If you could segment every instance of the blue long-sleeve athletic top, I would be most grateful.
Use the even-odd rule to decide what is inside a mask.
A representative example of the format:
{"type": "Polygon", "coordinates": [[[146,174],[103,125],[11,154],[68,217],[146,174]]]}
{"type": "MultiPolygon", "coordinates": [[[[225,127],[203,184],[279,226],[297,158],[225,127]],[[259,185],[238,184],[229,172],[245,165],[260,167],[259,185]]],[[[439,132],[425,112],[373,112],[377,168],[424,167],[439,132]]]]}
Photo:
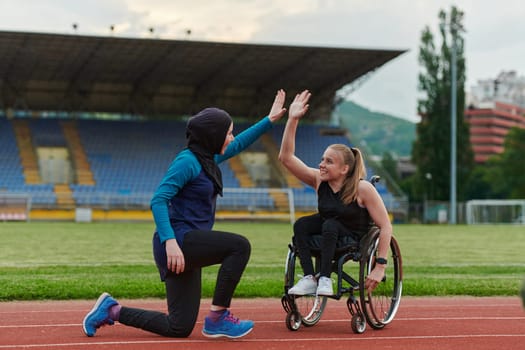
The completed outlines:
{"type": "MultiPolygon", "coordinates": [[[[217,193],[215,192],[213,182],[207,177],[195,155],[187,148],[180,152],[172,162],[152,198],[151,203],[151,209],[161,243],[165,242],[167,239],[176,238],[178,243],[182,247],[184,235],[191,230],[211,230],[214,225],[217,193]]],[[[265,117],[260,121],[236,136],[234,140],[230,143],[223,155],[215,155],[215,160],[218,164],[238,154],[249,146],[273,126],[269,118],[265,117]]]]}

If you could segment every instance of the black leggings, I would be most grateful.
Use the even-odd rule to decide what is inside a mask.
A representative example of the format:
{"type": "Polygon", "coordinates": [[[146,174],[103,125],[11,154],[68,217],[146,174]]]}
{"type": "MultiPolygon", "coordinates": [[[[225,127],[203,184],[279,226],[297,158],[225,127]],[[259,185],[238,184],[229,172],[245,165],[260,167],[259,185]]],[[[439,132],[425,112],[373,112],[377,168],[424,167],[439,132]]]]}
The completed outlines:
{"type": "Polygon", "coordinates": [[[305,276],[308,275],[314,275],[315,272],[312,260],[312,256],[309,242],[312,235],[322,235],[321,248],[320,271],[320,276],[329,277],[331,272],[331,267],[332,259],[335,253],[338,237],[346,235],[350,235],[354,236],[345,226],[335,219],[329,219],[323,220],[318,213],[312,215],[299,218],[295,223],[293,228],[294,234],[294,241],[297,248],[300,261],[305,276]]]}
{"type": "Polygon", "coordinates": [[[216,231],[191,231],[185,235],[182,249],[185,260],[185,271],[178,275],[171,272],[165,272],[164,278],[167,300],[168,314],[156,311],[137,309],[123,306],[120,312],[119,322],[126,325],[135,327],[167,337],[186,337],[190,335],[195,325],[199,311],[201,295],[201,268],[209,265],[221,264],[218,274],[212,303],[217,306],[230,307],[232,296],[249,259],[251,248],[249,241],[242,236],[231,233],[216,231]]]}

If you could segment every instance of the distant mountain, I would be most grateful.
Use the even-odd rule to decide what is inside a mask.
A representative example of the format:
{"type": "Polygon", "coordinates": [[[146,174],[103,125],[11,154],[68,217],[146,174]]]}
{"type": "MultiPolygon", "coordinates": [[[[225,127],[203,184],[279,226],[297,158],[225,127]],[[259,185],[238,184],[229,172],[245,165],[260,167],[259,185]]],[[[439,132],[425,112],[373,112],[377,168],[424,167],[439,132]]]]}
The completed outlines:
{"type": "Polygon", "coordinates": [[[381,113],[374,112],[360,106],[350,101],[346,101],[341,103],[338,108],[338,115],[340,119],[341,127],[349,130],[353,142],[359,147],[365,146],[371,154],[380,156],[387,151],[396,156],[404,157],[411,155],[412,144],[415,139],[416,131],[416,123],[389,115],[381,113]]]}

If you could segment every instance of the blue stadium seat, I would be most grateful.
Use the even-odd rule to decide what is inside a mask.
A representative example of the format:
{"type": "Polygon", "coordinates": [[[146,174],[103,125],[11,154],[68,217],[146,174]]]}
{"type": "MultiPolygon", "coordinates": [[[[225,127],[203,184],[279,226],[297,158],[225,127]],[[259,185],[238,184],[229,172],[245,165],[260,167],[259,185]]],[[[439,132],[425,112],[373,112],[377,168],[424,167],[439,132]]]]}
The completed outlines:
{"type": "Polygon", "coordinates": [[[24,177],[15,136],[12,125],[6,118],[0,118],[0,191],[20,192],[18,191],[24,184],[24,177]]]}
{"type": "MultiPolygon", "coordinates": [[[[151,197],[174,157],[186,144],[185,133],[186,121],[118,121],[78,119],[76,123],[80,139],[89,162],[95,181],[95,186],[70,184],[76,205],[133,205],[148,206],[151,197]]],[[[11,122],[4,118],[0,119],[0,191],[32,194],[34,203],[42,205],[56,203],[56,199],[52,185],[26,185],[25,183],[14,132],[11,122]]],[[[327,128],[315,125],[301,125],[296,140],[296,153],[308,166],[317,167],[323,150],[329,145],[335,143],[351,144],[346,137],[339,135],[322,135],[321,130],[327,128]]],[[[55,119],[36,119],[29,122],[35,146],[67,146],[59,120],[55,119]]],[[[237,209],[255,208],[260,209],[271,208],[275,205],[271,196],[254,196],[250,198],[228,192],[228,196],[218,198],[218,208],[237,209]]],[[[315,191],[306,186],[299,189],[293,189],[296,210],[315,210],[317,203],[315,191]]],[[[223,176],[224,188],[239,188],[240,184],[227,161],[220,165],[223,176]]],[[[283,123],[277,125],[269,132],[279,147],[284,129],[283,123]]],[[[381,181],[377,186],[379,193],[390,201],[393,197],[381,181]]],[[[237,135],[252,124],[246,123],[236,123],[233,132],[237,135]]],[[[262,142],[257,141],[249,149],[253,151],[265,152],[262,142]]],[[[373,170],[369,168],[369,174],[374,174],[373,170]]]]}
{"type": "Polygon", "coordinates": [[[32,141],[35,147],[64,147],[67,145],[59,120],[55,119],[35,119],[30,121],[29,125],[31,132],[32,141]]]}
{"type": "Polygon", "coordinates": [[[56,203],[56,197],[53,191],[53,186],[48,184],[40,185],[26,185],[15,135],[13,127],[10,121],[4,118],[0,118],[0,191],[5,192],[24,194],[30,193],[33,204],[52,204],[56,203]]]}

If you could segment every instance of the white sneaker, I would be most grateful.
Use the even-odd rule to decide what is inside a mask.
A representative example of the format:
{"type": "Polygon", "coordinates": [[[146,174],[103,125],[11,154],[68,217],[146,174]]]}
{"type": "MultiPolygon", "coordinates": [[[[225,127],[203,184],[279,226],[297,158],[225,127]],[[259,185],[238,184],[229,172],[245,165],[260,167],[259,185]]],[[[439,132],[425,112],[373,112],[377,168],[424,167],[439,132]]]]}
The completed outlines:
{"type": "Polygon", "coordinates": [[[300,279],[293,287],[288,290],[288,294],[295,295],[300,295],[315,294],[317,289],[317,283],[315,278],[311,275],[307,275],[300,279]]]}
{"type": "Polygon", "coordinates": [[[317,295],[326,296],[331,296],[334,294],[333,291],[332,280],[328,277],[321,276],[319,279],[318,285],[316,293],[317,295]]]}

